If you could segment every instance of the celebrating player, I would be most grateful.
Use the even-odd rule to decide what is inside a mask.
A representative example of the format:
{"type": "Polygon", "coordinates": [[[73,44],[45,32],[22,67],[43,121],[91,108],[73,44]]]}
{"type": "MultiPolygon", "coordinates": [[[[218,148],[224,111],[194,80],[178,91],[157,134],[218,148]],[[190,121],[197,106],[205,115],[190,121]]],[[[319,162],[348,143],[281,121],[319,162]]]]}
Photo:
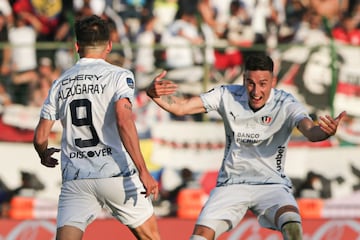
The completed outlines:
{"type": "Polygon", "coordinates": [[[59,200],[57,223],[57,239],[80,240],[86,228],[96,217],[102,207],[107,208],[115,218],[128,227],[138,239],[160,239],[150,195],[158,196],[158,184],[153,178],[147,168],[140,150],[139,141],[132,115],[132,103],[134,99],[134,77],[131,71],[106,63],[105,58],[112,48],[109,31],[108,22],[97,16],[90,16],[76,22],[75,27],[77,41],[75,45],[81,59],[54,82],[47,98],[42,108],[39,122],[36,129],[33,143],[43,165],[51,168],[58,165],[58,160],[52,155],[60,150],[48,146],[48,138],[54,122],[59,119],[63,127],[63,131],[61,143],[61,158],[62,184],[59,200]]]}
{"type": "Polygon", "coordinates": [[[271,58],[265,55],[250,55],[245,64],[244,85],[234,85],[220,86],[198,96],[185,98],[174,95],[178,86],[171,81],[162,79],[167,74],[164,70],[151,84],[147,90],[147,95],[162,108],[176,115],[206,113],[215,110],[222,116],[226,134],[226,147],[222,164],[218,174],[217,185],[212,191],[206,203],[199,216],[191,238],[193,240],[215,239],[224,232],[234,228],[241,220],[249,208],[258,218],[259,223],[264,227],[280,231],[285,239],[302,239],[301,219],[296,201],[291,190],[292,185],[290,180],[284,173],[285,158],[288,144],[293,128],[297,127],[302,134],[309,140],[313,142],[324,140],[335,134],[339,123],[345,114],[343,111],[335,120],[329,116],[321,117],[318,126],[313,122],[302,105],[291,94],[275,88],[276,79],[273,73],[274,64],[271,58]]]}

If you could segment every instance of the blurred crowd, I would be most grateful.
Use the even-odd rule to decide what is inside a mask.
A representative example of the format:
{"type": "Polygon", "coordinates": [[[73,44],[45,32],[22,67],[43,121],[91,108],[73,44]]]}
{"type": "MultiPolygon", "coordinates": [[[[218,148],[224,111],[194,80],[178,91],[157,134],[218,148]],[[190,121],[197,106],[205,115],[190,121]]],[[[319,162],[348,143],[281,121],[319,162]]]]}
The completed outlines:
{"type": "Polygon", "coordinates": [[[244,56],[253,51],[266,51],[276,59],[276,50],[279,44],[305,44],[314,45],[329,42],[331,35],[338,43],[360,46],[360,0],[233,0],[80,0],[67,1],[55,0],[39,0],[35,1],[25,0],[0,0],[0,64],[0,102],[2,106],[14,103],[40,107],[51,84],[57,77],[77,60],[73,47],[74,37],[72,27],[76,18],[87,15],[96,14],[111,21],[112,40],[114,44],[114,48],[107,61],[133,70],[136,75],[138,89],[144,89],[160,68],[168,70],[168,78],[185,82],[200,82],[205,74],[203,64],[207,64],[216,70],[210,77],[217,80],[233,81],[240,72],[244,56]]]}

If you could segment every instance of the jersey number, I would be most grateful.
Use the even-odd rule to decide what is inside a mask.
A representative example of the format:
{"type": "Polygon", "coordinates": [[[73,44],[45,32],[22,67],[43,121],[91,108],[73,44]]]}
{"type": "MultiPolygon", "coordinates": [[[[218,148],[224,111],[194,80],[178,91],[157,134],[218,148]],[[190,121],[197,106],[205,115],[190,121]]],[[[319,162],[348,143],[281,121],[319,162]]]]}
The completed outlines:
{"type": "Polygon", "coordinates": [[[87,99],[76,99],[78,100],[74,100],[70,103],[70,107],[72,122],[72,124],[79,127],[82,126],[88,126],[90,131],[92,135],[92,137],[93,138],[84,140],[80,138],[76,138],[75,141],[75,145],[81,148],[96,146],[99,142],[99,138],[93,124],[92,117],[92,107],[91,102],[87,99]],[[79,118],[78,113],[79,108],[83,108],[85,109],[84,116],[83,118],[79,118]]]}

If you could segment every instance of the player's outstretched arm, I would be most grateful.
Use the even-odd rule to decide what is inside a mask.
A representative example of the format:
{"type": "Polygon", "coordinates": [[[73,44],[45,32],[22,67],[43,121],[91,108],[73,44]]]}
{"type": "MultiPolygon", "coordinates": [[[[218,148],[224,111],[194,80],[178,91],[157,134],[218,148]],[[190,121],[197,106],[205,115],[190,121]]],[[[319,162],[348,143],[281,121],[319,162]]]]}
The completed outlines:
{"type": "Polygon", "coordinates": [[[169,80],[163,79],[165,76],[167,72],[168,71],[163,70],[160,74],[156,76],[147,89],[147,91],[146,91],[148,96],[153,99],[160,98],[161,96],[165,96],[173,94],[177,91],[178,86],[173,82],[169,80]]]}
{"type": "Polygon", "coordinates": [[[315,124],[312,120],[305,118],[301,120],[298,126],[298,128],[303,135],[308,138],[309,141],[315,142],[324,140],[330,137],[331,136],[335,135],[339,124],[342,118],[346,115],[346,111],[342,111],[336,118],[332,118],[332,117],[328,115],[319,117],[320,120],[318,125],[315,124]]]}
{"type": "Polygon", "coordinates": [[[146,91],[148,96],[158,105],[165,110],[176,115],[180,116],[190,114],[202,113],[206,112],[202,102],[199,96],[186,97],[176,96],[175,94],[178,88],[177,84],[169,80],[162,79],[166,76],[166,71],[162,71],[153,81],[149,86],[146,91]]]}

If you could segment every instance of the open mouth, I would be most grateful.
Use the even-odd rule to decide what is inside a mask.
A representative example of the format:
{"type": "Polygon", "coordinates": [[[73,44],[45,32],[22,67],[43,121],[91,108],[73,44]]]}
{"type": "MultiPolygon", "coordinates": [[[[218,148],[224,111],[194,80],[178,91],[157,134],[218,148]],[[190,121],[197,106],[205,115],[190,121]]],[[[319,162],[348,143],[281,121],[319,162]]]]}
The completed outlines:
{"type": "Polygon", "coordinates": [[[260,96],[251,96],[251,100],[254,102],[258,102],[262,100],[262,97],[260,96]]]}

